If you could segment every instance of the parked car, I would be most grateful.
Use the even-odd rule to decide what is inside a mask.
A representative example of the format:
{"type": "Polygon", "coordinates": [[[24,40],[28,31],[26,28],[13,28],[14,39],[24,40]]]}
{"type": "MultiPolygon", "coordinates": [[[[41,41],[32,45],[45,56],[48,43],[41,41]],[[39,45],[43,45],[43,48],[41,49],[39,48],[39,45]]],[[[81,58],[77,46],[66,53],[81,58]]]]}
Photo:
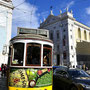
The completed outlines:
{"type": "Polygon", "coordinates": [[[54,90],[90,90],[90,76],[84,71],[80,69],[73,69],[63,68],[65,69],[61,68],[56,68],[54,71],[53,78],[53,82],[54,90]]]}
{"type": "Polygon", "coordinates": [[[85,71],[90,75],[90,70],[85,71]]]}
{"type": "Polygon", "coordinates": [[[53,71],[57,68],[63,69],[67,69],[67,66],[53,66],[53,71]]]}

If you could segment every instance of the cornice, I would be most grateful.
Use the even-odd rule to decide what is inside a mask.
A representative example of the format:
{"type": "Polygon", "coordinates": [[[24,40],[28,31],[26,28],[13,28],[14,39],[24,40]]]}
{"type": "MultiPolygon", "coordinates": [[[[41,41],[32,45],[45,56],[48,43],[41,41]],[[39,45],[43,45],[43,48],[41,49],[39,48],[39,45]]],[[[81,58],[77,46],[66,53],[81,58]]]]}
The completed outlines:
{"type": "Polygon", "coordinates": [[[12,2],[0,1],[0,5],[2,5],[11,9],[14,9],[14,7],[12,3],[12,2]]]}
{"type": "Polygon", "coordinates": [[[86,29],[90,31],[90,27],[87,26],[77,21],[75,21],[74,24],[85,29],[86,29]]]}
{"type": "Polygon", "coordinates": [[[55,16],[59,18],[58,19],[50,23],[47,23],[46,25],[46,21],[42,23],[41,22],[40,28],[42,28],[52,24],[56,23],[60,21],[62,21],[66,19],[70,19],[75,21],[75,18],[73,18],[69,16],[62,17],[58,16],[55,16]]]}

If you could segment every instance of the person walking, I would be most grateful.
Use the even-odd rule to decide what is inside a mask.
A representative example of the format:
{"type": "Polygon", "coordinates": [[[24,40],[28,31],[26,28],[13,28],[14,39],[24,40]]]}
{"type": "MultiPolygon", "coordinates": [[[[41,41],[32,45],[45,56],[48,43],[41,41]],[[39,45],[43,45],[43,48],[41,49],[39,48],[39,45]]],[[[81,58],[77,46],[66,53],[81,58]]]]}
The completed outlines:
{"type": "Polygon", "coordinates": [[[2,64],[1,67],[1,76],[4,76],[4,64],[2,64]]]}
{"type": "Polygon", "coordinates": [[[8,65],[4,64],[4,76],[6,76],[7,70],[7,66],[8,65]]]}

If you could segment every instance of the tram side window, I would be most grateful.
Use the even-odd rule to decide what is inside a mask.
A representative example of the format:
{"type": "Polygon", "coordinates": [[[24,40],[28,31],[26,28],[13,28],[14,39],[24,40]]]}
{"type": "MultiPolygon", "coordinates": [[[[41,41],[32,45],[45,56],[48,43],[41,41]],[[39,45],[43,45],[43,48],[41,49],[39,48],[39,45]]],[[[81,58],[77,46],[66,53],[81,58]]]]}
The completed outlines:
{"type": "Polygon", "coordinates": [[[51,66],[51,65],[52,61],[51,63],[52,55],[52,47],[48,45],[44,45],[43,48],[43,66],[51,66]]]}
{"type": "Polygon", "coordinates": [[[27,55],[26,59],[27,57],[26,64],[27,65],[40,65],[40,57],[41,49],[41,45],[36,43],[29,43],[31,44],[27,44],[27,55]]]}
{"type": "Polygon", "coordinates": [[[22,43],[15,43],[13,46],[13,57],[12,64],[17,65],[21,65],[19,66],[23,65],[23,61],[24,53],[24,44],[22,43]]]}

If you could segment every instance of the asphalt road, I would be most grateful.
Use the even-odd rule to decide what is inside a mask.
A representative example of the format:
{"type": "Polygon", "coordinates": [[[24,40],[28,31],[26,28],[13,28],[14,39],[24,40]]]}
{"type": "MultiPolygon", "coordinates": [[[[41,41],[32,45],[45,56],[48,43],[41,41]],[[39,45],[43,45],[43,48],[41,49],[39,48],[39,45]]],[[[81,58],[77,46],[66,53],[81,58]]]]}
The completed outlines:
{"type": "Polygon", "coordinates": [[[7,85],[7,78],[3,76],[1,76],[1,71],[0,73],[0,90],[8,90],[7,85]]]}

